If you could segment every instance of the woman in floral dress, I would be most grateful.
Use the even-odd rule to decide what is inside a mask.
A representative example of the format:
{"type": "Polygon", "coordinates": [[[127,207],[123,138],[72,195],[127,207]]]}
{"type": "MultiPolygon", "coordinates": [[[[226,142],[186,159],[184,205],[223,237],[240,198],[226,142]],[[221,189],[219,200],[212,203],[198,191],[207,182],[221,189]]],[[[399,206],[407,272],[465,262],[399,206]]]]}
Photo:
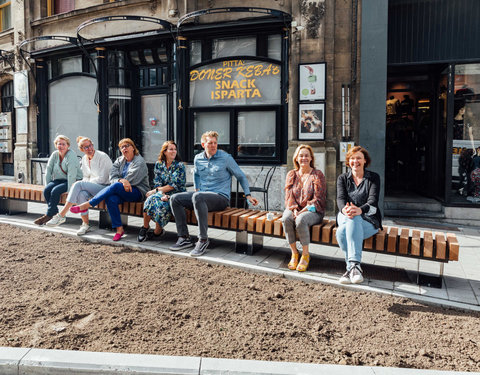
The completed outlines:
{"type": "Polygon", "coordinates": [[[166,141],[162,147],[157,161],[154,168],[154,189],[146,193],[147,198],[144,204],[144,223],[138,235],[138,241],[141,242],[151,238],[158,239],[163,236],[165,232],[163,228],[169,222],[171,215],[169,200],[171,194],[186,191],[186,177],[185,166],[179,159],[177,152],[177,147],[174,141],[166,141]],[[149,227],[150,220],[154,221],[157,226],[152,231],[149,227]]]}

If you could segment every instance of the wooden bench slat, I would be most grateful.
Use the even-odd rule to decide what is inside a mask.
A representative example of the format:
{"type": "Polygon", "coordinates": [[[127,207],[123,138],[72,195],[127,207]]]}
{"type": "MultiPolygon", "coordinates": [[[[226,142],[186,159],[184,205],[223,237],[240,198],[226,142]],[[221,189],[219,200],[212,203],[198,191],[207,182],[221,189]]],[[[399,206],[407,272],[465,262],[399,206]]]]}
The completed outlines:
{"type": "Polygon", "coordinates": [[[429,258],[433,258],[433,233],[428,231],[425,231],[424,234],[424,241],[423,252],[423,256],[429,258]]]}
{"type": "Polygon", "coordinates": [[[268,218],[265,222],[264,233],[269,235],[273,235],[274,233],[274,226],[275,222],[280,221],[281,223],[282,214],[275,214],[272,220],[268,220],[268,218]]]}
{"type": "Polygon", "coordinates": [[[421,232],[418,230],[412,230],[411,249],[411,255],[418,256],[420,256],[421,252],[421,232]]]}
{"type": "Polygon", "coordinates": [[[393,253],[397,252],[398,234],[399,228],[395,227],[391,227],[389,233],[388,232],[387,247],[387,252],[393,253]]]}
{"type": "Polygon", "coordinates": [[[256,220],[262,216],[266,215],[267,212],[265,211],[260,211],[251,216],[250,215],[247,219],[247,231],[251,232],[255,231],[255,226],[256,220]]]}
{"type": "Polygon", "coordinates": [[[312,242],[321,242],[321,235],[323,226],[327,223],[326,222],[322,222],[322,223],[314,225],[311,228],[311,236],[312,242]]]}
{"type": "Polygon", "coordinates": [[[229,207],[222,211],[215,212],[214,217],[214,226],[217,227],[221,227],[222,225],[222,221],[223,215],[227,214],[227,213],[232,211],[236,209],[235,208],[231,208],[229,207]]]}
{"type": "Polygon", "coordinates": [[[372,236],[364,240],[363,247],[364,249],[373,250],[374,242],[374,237],[376,236],[372,236]]]}
{"type": "Polygon", "coordinates": [[[324,243],[330,243],[331,239],[332,232],[333,228],[336,224],[337,223],[333,220],[330,220],[329,222],[324,225],[321,229],[321,234],[322,232],[321,238],[321,242],[324,243]]]}
{"type": "Polygon", "coordinates": [[[458,261],[459,251],[459,244],[455,234],[451,233],[447,233],[447,240],[448,248],[449,260],[456,261],[458,261]]]}
{"type": "Polygon", "coordinates": [[[385,249],[385,243],[386,237],[388,233],[388,227],[384,226],[386,227],[383,227],[383,230],[379,230],[379,231],[375,236],[375,250],[380,251],[384,251],[385,249]]]}
{"type": "Polygon", "coordinates": [[[238,229],[241,230],[247,230],[247,222],[249,217],[254,215],[256,214],[256,210],[250,210],[250,212],[244,214],[239,216],[238,223],[238,229]]]}
{"type": "Polygon", "coordinates": [[[274,222],[274,235],[277,236],[281,237],[284,236],[283,228],[283,224],[282,220],[279,219],[274,222]]]}
{"type": "Polygon", "coordinates": [[[264,232],[265,223],[267,219],[267,214],[265,213],[264,215],[260,217],[255,220],[255,232],[258,233],[263,234],[264,232]]]}
{"type": "Polygon", "coordinates": [[[233,229],[239,229],[239,218],[243,215],[247,214],[253,211],[250,209],[245,209],[231,215],[230,220],[230,228],[233,229]]]}
{"type": "Polygon", "coordinates": [[[230,220],[232,216],[233,215],[242,211],[244,210],[242,209],[236,209],[234,208],[233,210],[229,212],[222,215],[222,221],[221,226],[228,229],[230,226],[230,220]]]}
{"type": "Polygon", "coordinates": [[[436,251],[435,255],[436,259],[440,259],[445,260],[446,258],[446,242],[444,233],[440,232],[435,232],[435,247],[436,251]]]}
{"type": "Polygon", "coordinates": [[[398,252],[401,254],[408,254],[409,238],[409,229],[404,228],[402,229],[401,229],[398,247],[398,252]]]}

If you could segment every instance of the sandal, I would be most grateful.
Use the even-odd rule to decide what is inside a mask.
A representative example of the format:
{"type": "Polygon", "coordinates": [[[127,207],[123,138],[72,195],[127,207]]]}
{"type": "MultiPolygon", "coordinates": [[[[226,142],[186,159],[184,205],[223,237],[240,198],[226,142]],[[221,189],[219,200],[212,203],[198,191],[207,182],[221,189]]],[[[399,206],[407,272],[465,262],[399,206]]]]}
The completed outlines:
{"type": "Polygon", "coordinates": [[[288,269],[292,270],[296,270],[299,260],[299,253],[292,253],[291,258],[291,259],[288,265],[288,269]]]}
{"type": "Polygon", "coordinates": [[[297,266],[296,269],[298,272],[305,272],[309,266],[310,256],[309,254],[305,255],[302,255],[300,261],[297,266]],[[303,260],[303,264],[302,262],[303,260]]]}

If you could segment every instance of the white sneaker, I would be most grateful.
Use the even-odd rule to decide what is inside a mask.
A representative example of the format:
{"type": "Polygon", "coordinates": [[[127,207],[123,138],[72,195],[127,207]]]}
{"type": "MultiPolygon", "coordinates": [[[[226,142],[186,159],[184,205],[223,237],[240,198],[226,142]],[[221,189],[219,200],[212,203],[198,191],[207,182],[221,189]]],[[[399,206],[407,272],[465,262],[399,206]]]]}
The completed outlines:
{"type": "Polygon", "coordinates": [[[85,234],[91,230],[91,226],[89,224],[83,223],[82,224],[77,232],[76,231],[77,236],[80,236],[85,234]]]}
{"type": "Polygon", "coordinates": [[[57,214],[51,218],[45,225],[53,227],[56,226],[60,225],[64,223],[65,223],[66,219],[65,217],[60,216],[60,214],[57,214]]]}
{"type": "Polygon", "coordinates": [[[350,275],[350,271],[346,271],[341,277],[340,276],[339,283],[344,284],[350,284],[351,282],[350,275]]]}
{"type": "Polygon", "coordinates": [[[358,284],[363,282],[365,280],[364,279],[362,274],[363,272],[359,264],[355,264],[350,271],[350,279],[353,284],[358,284]]]}

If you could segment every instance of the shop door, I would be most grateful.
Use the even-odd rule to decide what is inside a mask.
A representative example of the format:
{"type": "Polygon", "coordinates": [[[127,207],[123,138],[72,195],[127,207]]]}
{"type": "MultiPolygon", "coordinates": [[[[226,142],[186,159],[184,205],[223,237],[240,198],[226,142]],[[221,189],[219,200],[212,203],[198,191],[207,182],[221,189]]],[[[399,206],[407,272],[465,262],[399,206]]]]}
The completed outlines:
{"type": "Polygon", "coordinates": [[[385,195],[420,195],[444,200],[445,178],[445,156],[446,98],[441,91],[443,76],[433,72],[438,71],[438,67],[429,67],[429,72],[423,67],[400,68],[389,69],[389,83],[387,92],[386,109],[387,117],[386,124],[385,195]]]}
{"type": "Polygon", "coordinates": [[[162,145],[167,139],[167,129],[168,123],[167,102],[168,94],[156,94],[154,95],[145,95],[141,96],[142,124],[142,148],[143,156],[147,163],[156,163],[162,145]]]}

